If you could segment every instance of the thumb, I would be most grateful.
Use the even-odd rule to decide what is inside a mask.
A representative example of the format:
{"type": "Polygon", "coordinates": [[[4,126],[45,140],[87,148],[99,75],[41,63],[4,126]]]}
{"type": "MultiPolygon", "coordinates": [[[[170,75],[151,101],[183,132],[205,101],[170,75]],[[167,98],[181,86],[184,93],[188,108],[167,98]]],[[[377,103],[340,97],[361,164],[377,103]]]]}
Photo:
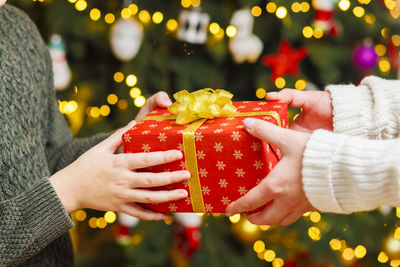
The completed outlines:
{"type": "Polygon", "coordinates": [[[267,93],[266,98],[266,100],[278,100],[287,102],[289,107],[303,107],[305,104],[307,99],[306,94],[305,92],[293,89],[284,89],[278,92],[273,92],[267,93]]]}
{"type": "Polygon", "coordinates": [[[266,121],[261,120],[252,118],[246,118],[243,123],[247,131],[254,136],[268,143],[273,144],[279,148],[284,155],[287,151],[287,147],[290,142],[288,142],[290,137],[288,136],[291,134],[291,130],[286,129],[275,125],[266,121]]]}
{"type": "Polygon", "coordinates": [[[105,149],[113,153],[122,145],[122,135],[127,131],[133,127],[135,124],[136,126],[136,121],[132,120],[128,125],[117,130],[113,133],[106,139],[102,141],[99,145],[105,149]]]}

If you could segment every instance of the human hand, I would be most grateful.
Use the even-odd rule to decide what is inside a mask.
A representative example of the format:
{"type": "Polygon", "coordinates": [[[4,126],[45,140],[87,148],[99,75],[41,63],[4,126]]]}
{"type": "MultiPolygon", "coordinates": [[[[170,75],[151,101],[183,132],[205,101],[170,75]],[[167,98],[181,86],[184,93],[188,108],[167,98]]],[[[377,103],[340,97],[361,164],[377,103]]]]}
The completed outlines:
{"type": "Polygon", "coordinates": [[[146,116],[153,110],[158,107],[162,108],[166,108],[170,106],[172,103],[167,93],[162,91],[155,94],[149,98],[147,100],[143,107],[140,109],[136,117],[135,116],[135,121],[139,121],[145,117],[146,116]]]}
{"type": "Polygon", "coordinates": [[[275,224],[288,225],[294,222],[301,217],[304,213],[315,209],[308,200],[303,189],[301,170],[302,164],[303,153],[310,134],[282,128],[261,120],[248,118],[243,121],[247,131],[256,137],[268,143],[276,145],[280,150],[282,155],[281,159],[268,175],[257,186],[253,188],[245,195],[232,203],[227,207],[226,212],[227,216],[231,216],[238,213],[250,212],[262,206],[266,205],[262,210],[247,215],[248,220],[254,224],[263,225],[273,225],[275,224]],[[271,204],[266,204],[272,200],[271,204]]]}
{"type": "Polygon", "coordinates": [[[293,89],[284,89],[280,91],[268,93],[266,97],[267,100],[279,100],[287,102],[290,107],[295,107],[302,108],[302,112],[295,120],[291,128],[291,129],[310,133],[317,129],[333,130],[333,119],[331,99],[328,92],[324,91],[301,91],[293,89]]]}
{"type": "Polygon", "coordinates": [[[180,189],[167,191],[167,190],[154,191],[146,188],[161,186],[186,180],[190,178],[190,173],[186,171],[165,172],[161,173],[134,172],[138,169],[174,161],[183,158],[182,153],[178,150],[173,150],[162,152],[126,154],[114,154],[115,150],[122,144],[122,134],[132,127],[134,122],[118,130],[109,137],[83,154],[74,162],[50,177],[50,181],[68,213],[84,208],[89,208],[104,211],[108,210],[119,211],[144,220],[159,220],[167,218],[167,215],[145,209],[136,203],[155,203],[172,201],[187,197],[187,191],[180,189]]]}

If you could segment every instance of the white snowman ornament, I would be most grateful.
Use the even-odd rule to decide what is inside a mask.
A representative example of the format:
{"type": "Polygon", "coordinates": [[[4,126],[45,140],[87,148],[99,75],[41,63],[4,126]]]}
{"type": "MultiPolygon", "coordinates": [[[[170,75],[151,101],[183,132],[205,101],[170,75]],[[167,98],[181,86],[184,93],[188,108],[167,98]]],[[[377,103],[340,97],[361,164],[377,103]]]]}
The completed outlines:
{"type": "Polygon", "coordinates": [[[253,34],[253,30],[254,18],[249,9],[245,8],[237,11],[233,14],[230,24],[234,26],[237,30],[237,34],[229,40],[229,48],[232,54],[234,61],[239,64],[246,62],[253,63],[257,61],[262,52],[263,48],[263,43],[257,36],[253,34]]]}
{"type": "Polygon", "coordinates": [[[126,19],[120,18],[112,27],[110,31],[110,36],[111,48],[113,53],[115,57],[121,61],[125,62],[130,60],[134,58],[137,54],[141,46],[143,39],[143,28],[141,24],[133,19],[126,19]]]}
{"type": "Polygon", "coordinates": [[[204,44],[207,39],[207,31],[210,19],[209,15],[203,12],[200,12],[200,8],[195,8],[189,11],[185,10],[180,12],[179,19],[179,28],[177,34],[177,38],[182,41],[193,44],[204,44]]]}
{"type": "Polygon", "coordinates": [[[65,44],[60,35],[56,34],[51,36],[49,44],[49,50],[52,60],[53,69],[54,83],[54,87],[56,91],[60,91],[65,89],[69,84],[71,80],[71,71],[68,64],[66,56],[66,51],[65,44]]]}

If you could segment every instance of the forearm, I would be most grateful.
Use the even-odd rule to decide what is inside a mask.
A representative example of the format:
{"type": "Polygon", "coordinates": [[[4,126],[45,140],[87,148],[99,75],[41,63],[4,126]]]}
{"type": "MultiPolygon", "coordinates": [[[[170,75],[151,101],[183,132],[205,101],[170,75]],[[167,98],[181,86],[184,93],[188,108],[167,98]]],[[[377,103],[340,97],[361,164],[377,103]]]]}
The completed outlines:
{"type": "Polygon", "coordinates": [[[0,266],[14,266],[22,263],[26,260],[40,252],[45,247],[58,237],[68,231],[73,225],[72,221],[47,178],[43,178],[23,193],[13,198],[0,202],[0,266]]]}
{"type": "Polygon", "coordinates": [[[372,139],[387,139],[399,137],[400,133],[400,81],[391,80],[387,80],[371,76],[364,79],[359,86],[349,85],[332,85],[325,88],[330,94],[333,110],[333,124],[335,132],[372,139]]]}
{"type": "Polygon", "coordinates": [[[381,205],[400,206],[399,193],[400,163],[400,140],[370,140],[331,133],[327,131],[317,130],[311,137],[304,152],[302,172],[304,189],[309,200],[314,207],[322,211],[337,213],[347,213],[370,210],[374,209],[381,205]]]}

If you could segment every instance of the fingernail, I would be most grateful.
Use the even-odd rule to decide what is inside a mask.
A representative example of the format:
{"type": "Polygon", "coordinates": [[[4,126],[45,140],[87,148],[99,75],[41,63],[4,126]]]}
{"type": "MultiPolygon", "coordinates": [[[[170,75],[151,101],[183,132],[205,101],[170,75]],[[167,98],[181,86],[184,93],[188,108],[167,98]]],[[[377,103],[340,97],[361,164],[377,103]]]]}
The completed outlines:
{"type": "Polygon", "coordinates": [[[179,190],[179,194],[178,192],[179,196],[183,197],[187,197],[188,196],[188,192],[185,190],[179,190]]]}
{"type": "Polygon", "coordinates": [[[172,103],[170,99],[163,99],[162,102],[165,106],[169,106],[173,104],[172,103]]]}
{"type": "Polygon", "coordinates": [[[253,118],[247,118],[243,120],[244,127],[245,126],[247,129],[251,129],[255,121],[255,119],[253,118]]]}
{"type": "Polygon", "coordinates": [[[228,217],[230,217],[234,215],[233,213],[229,212],[227,212],[226,215],[228,217]]]}
{"type": "Polygon", "coordinates": [[[170,154],[173,159],[181,159],[183,156],[182,152],[181,152],[177,150],[173,150],[169,152],[172,154],[170,154]]]}
{"type": "Polygon", "coordinates": [[[191,177],[191,173],[188,171],[183,171],[182,176],[184,178],[190,178],[191,177]]]}

